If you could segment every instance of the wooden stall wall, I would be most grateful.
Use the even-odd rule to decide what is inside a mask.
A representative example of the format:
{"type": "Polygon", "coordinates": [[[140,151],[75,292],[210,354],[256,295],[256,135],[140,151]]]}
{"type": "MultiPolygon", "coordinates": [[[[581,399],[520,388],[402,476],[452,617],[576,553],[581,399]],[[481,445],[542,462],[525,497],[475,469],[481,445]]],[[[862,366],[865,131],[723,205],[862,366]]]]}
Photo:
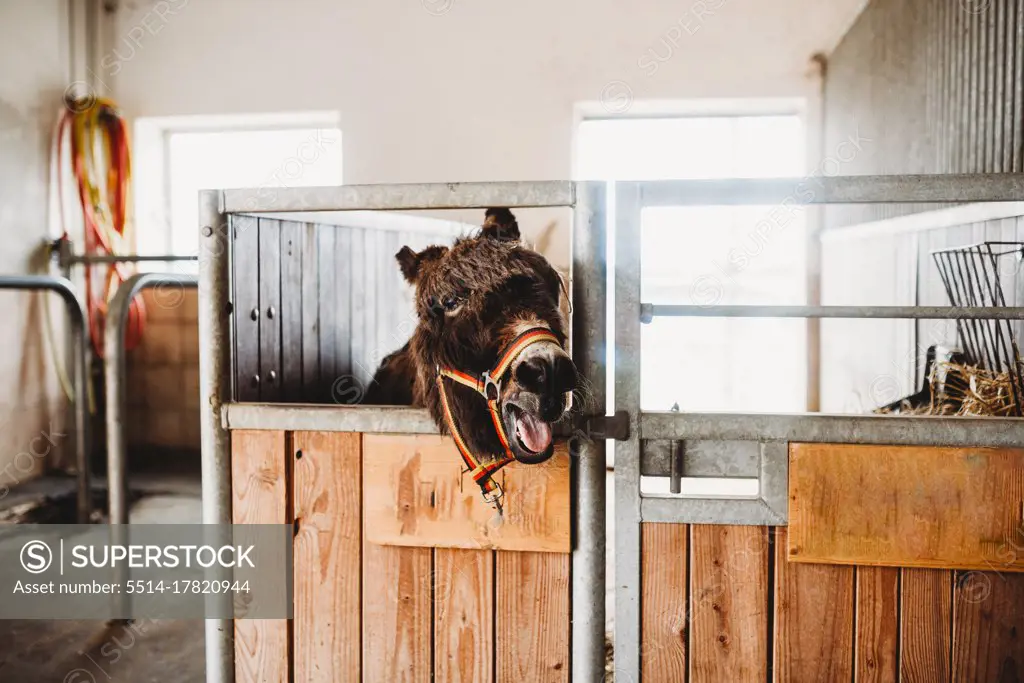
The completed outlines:
{"type": "Polygon", "coordinates": [[[502,473],[507,505],[504,523],[498,524],[470,480],[462,476],[460,459],[450,440],[434,435],[413,435],[233,430],[232,435],[233,514],[235,523],[294,523],[294,620],[236,620],[236,680],[240,682],[311,683],[450,681],[491,683],[560,682],[569,681],[569,458],[563,446],[548,463],[521,469],[509,465],[502,473]]]}
{"type": "Polygon", "coordinates": [[[951,449],[790,444],[790,526],[776,527],[643,523],[641,529],[641,683],[698,682],[854,683],[891,681],[932,683],[938,681],[1007,682],[1024,680],[1024,536],[1020,510],[1024,484],[1024,450],[951,449]]]}
{"type": "MultiPolygon", "coordinates": [[[[408,216],[409,229],[306,222],[232,214],[231,268],[234,349],[235,401],[244,402],[359,404],[380,360],[406,342],[416,323],[410,290],[393,257],[403,245],[418,250],[430,244],[450,244],[454,236],[452,229],[432,230],[421,225],[426,219],[408,216]]],[[[450,227],[452,222],[436,221],[450,227]]]]}

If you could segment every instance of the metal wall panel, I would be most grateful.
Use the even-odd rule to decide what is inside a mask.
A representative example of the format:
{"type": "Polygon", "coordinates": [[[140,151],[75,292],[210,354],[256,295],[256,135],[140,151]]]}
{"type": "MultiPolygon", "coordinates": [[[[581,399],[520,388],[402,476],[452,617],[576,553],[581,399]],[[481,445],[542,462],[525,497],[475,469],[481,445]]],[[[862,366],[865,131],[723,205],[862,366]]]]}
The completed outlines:
{"type": "MultiPolygon", "coordinates": [[[[869,140],[857,154],[839,159],[843,174],[1002,172],[1024,170],[1024,107],[1021,102],[1024,77],[1024,0],[872,0],[829,58],[825,89],[825,157],[835,156],[842,143],[858,133],[869,140]]],[[[825,213],[828,228],[886,218],[938,207],[923,205],[868,205],[830,208],[825,213]]]]}

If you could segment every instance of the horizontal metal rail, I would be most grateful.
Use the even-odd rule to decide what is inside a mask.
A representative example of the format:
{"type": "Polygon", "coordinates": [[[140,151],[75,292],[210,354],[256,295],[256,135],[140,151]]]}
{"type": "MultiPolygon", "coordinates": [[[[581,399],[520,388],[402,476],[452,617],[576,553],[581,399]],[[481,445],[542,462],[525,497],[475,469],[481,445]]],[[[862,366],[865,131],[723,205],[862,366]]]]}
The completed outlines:
{"type": "Polygon", "coordinates": [[[87,396],[88,364],[86,322],[87,316],[83,302],[72,282],[66,278],[43,275],[0,275],[0,290],[50,291],[59,295],[65,303],[73,332],[73,355],[75,362],[74,395],[76,468],[77,472],[77,486],[76,518],[79,524],[88,523],[91,511],[90,481],[91,477],[90,438],[90,427],[87,396]]]}
{"type": "Polygon", "coordinates": [[[1017,320],[1024,319],[1024,307],[965,307],[943,306],[777,306],[731,305],[702,306],[698,305],[667,305],[643,303],[641,307],[641,321],[649,322],[658,317],[719,317],[742,318],[831,318],[854,319],[951,319],[974,320],[1003,319],[1017,320]]]}
{"type": "Polygon", "coordinates": [[[663,412],[641,412],[639,421],[640,439],[740,440],[837,443],[848,444],[903,445],[965,447],[1024,447],[1024,418],[874,415],[697,413],[663,412]]]}
{"type": "Polygon", "coordinates": [[[464,209],[496,207],[522,208],[533,207],[569,207],[575,204],[575,184],[570,181],[539,181],[535,182],[488,182],[409,184],[353,185],[301,188],[277,188],[267,187],[223,190],[222,213],[251,212],[378,210],[464,209]]]}
{"type": "Polygon", "coordinates": [[[70,265],[85,264],[104,264],[150,262],[173,262],[198,261],[198,255],[140,255],[136,254],[120,255],[69,255],[65,262],[70,265]]]}
{"type": "Polygon", "coordinates": [[[861,175],[857,176],[811,176],[799,178],[700,180],[663,180],[638,182],[641,207],[700,205],[755,205],[778,204],[783,206],[809,204],[920,203],[961,202],[1008,202],[1024,200],[1024,173],[1008,174],[861,175]]]}
{"type": "MultiPolygon", "coordinates": [[[[634,183],[639,189],[641,207],[698,205],[829,204],[975,202],[1010,202],[1024,200],[1024,174],[953,174],[878,176],[813,176],[793,178],[697,180],[617,181],[617,185],[634,183]]],[[[249,212],[450,209],[506,206],[511,208],[575,206],[579,181],[524,181],[509,182],[349,185],[302,188],[261,187],[224,190],[221,208],[224,213],[249,212]]]]}
{"type": "Polygon", "coordinates": [[[438,434],[439,430],[426,409],[394,406],[345,406],[314,404],[273,404],[227,403],[222,406],[222,421],[224,428],[229,430],[250,429],[290,431],[358,432],[381,433],[438,434]]]}

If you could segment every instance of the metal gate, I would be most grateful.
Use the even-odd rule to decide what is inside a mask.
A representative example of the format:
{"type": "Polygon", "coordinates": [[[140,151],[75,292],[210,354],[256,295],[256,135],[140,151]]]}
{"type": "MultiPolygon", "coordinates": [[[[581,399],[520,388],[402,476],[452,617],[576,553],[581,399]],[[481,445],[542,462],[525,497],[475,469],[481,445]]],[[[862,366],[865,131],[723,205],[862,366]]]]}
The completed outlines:
{"type": "MultiPolygon", "coordinates": [[[[793,508],[791,463],[813,462],[815,444],[945,448],[919,457],[945,456],[958,447],[1024,448],[1024,420],[885,416],[696,414],[639,411],[640,333],[643,323],[665,315],[785,317],[1024,319],[1024,308],[915,308],[656,306],[640,301],[640,216],[645,207],[726,204],[798,204],[1017,201],[1024,199],[1024,174],[986,176],[822,177],[807,191],[807,179],[625,182],[537,182],[389,185],[211,191],[201,194],[200,309],[203,481],[204,522],[231,524],[231,414],[239,408],[231,402],[230,214],[320,211],[573,207],[572,258],[572,356],[593,389],[593,413],[576,424],[572,477],[571,680],[598,681],[604,679],[605,495],[605,437],[620,439],[615,445],[615,680],[763,680],[773,669],[778,680],[852,680],[857,656],[859,603],[840,606],[826,622],[837,635],[835,642],[813,637],[821,627],[821,609],[798,604],[802,585],[838,586],[817,593],[830,600],[854,582],[854,569],[829,561],[806,564],[782,548],[793,508]],[[640,494],[641,472],[676,477],[695,472],[758,478],[759,495],[740,499],[682,499],[640,494]],[[607,309],[613,301],[615,412],[628,420],[628,434],[606,417],[607,309]],[[728,610],[742,599],[749,608],[738,626],[728,610]],[[848,641],[840,656],[804,656],[848,641]],[[686,443],[722,441],[718,449],[686,449],[686,443]],[[609,291],[608,249],[614,249],[614,278],[609,291]],[[644,609],[661,600],[658,615],[644,609]],[[666,442],[681,442],[682,449],[666,448],[666,442]],[[694,582],[711,576],[709,587],[694,582]]],[[[954,600],[972,586],[954,583],[955,576],[904,579],[896,577],[897,624],[927,624],[927,615],[907,614],[908,588],[940,596],[948,577],[950,600],[937,608],[953,628],[976,616],[954,600]]],[[[331,407],[337,416],[326,416],[322,407],[314,421],[302,406],[265,406],[286,415],[280,429],[323,429],[324,420],[369,425],[344,431],[404,431],[367,407],[331,407]]],[[[233,627],[229,621],[207,621],[207,681],[220,683],[234,679],[233,627]]],[[[909,653],[899,634],[880,643],[864,661],[902,666],[909,653]]],[[[994,639],[984,656],[1024,671],[1019,642],[994,639]]],[[[956,649],[951,629],[946,649],[932,644],[936,661],[944,658],[949,672],[968,656],[956,649]]],[[[1014,582],[1003,598],[1018,613],[1024,612],[1024,590],[1014,582]]],[[[1015,482],[1023,453],[1000,451],[1015,482]]],[[[851,468],[863,465],[863,451],[847,454],[851,468]]],[[[1017,562],[1009,562],[1001,576],[1016,580],[1017,562]]],[[[875,577],[888,596],[890,575],[875,577]]],[[[1013,610],[995,615],[1003,628],[1013,610]]],[[[941,566],[954,573],[962,567],[954,561],[941,566]]]]}

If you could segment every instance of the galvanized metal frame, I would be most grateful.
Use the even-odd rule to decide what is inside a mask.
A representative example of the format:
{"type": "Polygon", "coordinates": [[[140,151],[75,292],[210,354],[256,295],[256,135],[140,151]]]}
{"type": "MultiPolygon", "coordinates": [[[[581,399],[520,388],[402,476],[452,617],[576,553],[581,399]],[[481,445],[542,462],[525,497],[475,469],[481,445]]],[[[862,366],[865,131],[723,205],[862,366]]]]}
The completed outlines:
{"type": "Polygon", "coordinates": [[[127,469],[127,447],[125,433],[125,422],[127,399],[125,380],[127,375],[125,337],[125,327],[130,306],[135,297],[145,289],[157,287],[194,288],[198,286],[197,277],[190,275],[151,273],[141,273],[132,276],[121,284],[108,306],[104,329],[104,362],[106,413],[107,466],[110,524],[115,525],[129,524],[127,469]]]}
{"type": "Polygon", "coordinates": [[[73,283],[68,278],[45,275],[0,275],[0,290],[39,291],[49,291],[58,294],[65,304],[72,329],[71,351],[75,366],[74,377],[75,450],[77,477],[76,519],[79,524],[88,524],[91,512],[91,428],[88,405],[88,347],[87,316],[82,298],[73,283]]]}
{"type": "MultiPolygon", "coordinates": [[[[672,412],[642,412],[639,408],[641,365],[639,350],[641,324],[660,316],[703,316],[829,318],[921,318],[1024,319],[1024,308],[764,306],[710,306],[654,305],[641,303],[640,229],[642,208],[653,206],[744,204],[962,202],[967,201],[1020,201],[1024,196],[1024,175],[865,176],[782,180],[669,181],[618,183],[614,228],[617,248],[614,300],[616,327],[616,357],[614,365],[617,409],[630,410],[630,439],[616,444],[616,559],[615,678],[640,681],[640,553],[641,522],[785,525],[787,520],[788,441],[979,446],[1024,446],[1024,419],[837,415],[691,414],[672,412]],[[757,498],[681,498],[642,494],[640,488],[644,440],[753,441],[759,443],[759,492],[757,498]]],[[[669,450],[670,472],[676,476],[680,469],[669,450]]]]}
{"type": "MultiPolygon", "coordinates": [[[[698,435],[686,432],[692,416],[641,415],[639,408],[639,343],[642,314],[662,314],[656,307],[642,307],[640,296],[639,220],[642,207],[723,204],[790,204],[1020,201],[1024,196],[1024,174],[991,175],[867,176],[756,180],[623,182],[610,185],[616,206],[614,311],[616,350],[615,387],[616,409],[629,412],[630,437],[616,445],[616,676],[625,680],[639,680],[639,615],[640,523],[646,516],[670,518],[677,500],[640,499],[641,440],[666,432],[687,440],[698,435]],[[659,419],[673,424],[660,430],[659,419]]],[[[242,406],[224,406],[231,380],[229,372],[230,311],[227,214],[302,211],[458,209],[490,207],[574,207],[573,292],[578,298],[574,345],[585,339],[585,349],[574,347],[574,355],[588,373],[597,374],[608,345],[601,343],[601,331],[586,318],[599,315],[598,297],[603,286],[600,234],[606,224],[594,183],[546,182],[455,183],[351,186],[312,188],[258,188],[200,193],[200,383],[203,400],[202,426],[204,523],[231,522],[230,437],[227,427],[252,418],[242,406]]],[[[595,600],[603,574],[604,504],[603,477],[598,485],[597,466],[604,468],[603,445],[584,442],[577,451],[575,492],[578,541],[573,560],[573,679],[597,681],[603,658],[603,598],[595,600]]],[[[207,620],[207,682],[222,683],[233,680],[233,640],[230,620],[207,620]]],[[[808,433],[828,433],[840,419],[839,431],[855,436],[875,428],[842,416],[757,416],[770,434],[786,429],[788,419],[812,420],[808,433]]],[[[778,469],[782,444],[766,443],[759,458],[759,477],[766,487],[759,499],[767,510],[777,511],[782,505],[777,495],[784,487],[778,469]]],[[[725,424],[709,426],[702,438],[719,439],[743,430],[717,429],[725,424]]],[[[993,441],[1005,427],[991,427],[993,441]]],[[[1019,435],[1018,425],[1007,428],[1019,435]]]]}
{"type": "MultiPolygon", "coordinates": [[[[106,424],[108,503],[112,543],[128,545],[130,530],[126,527],[129,523],[127,467],[127,446],[125,434],[125,418],[127,406],[125,328],[131,303],[140,292],[147,288],[166,286],[196,288],[198,283],[195,276],[171,274],[143,273],[134,275],[120,285],[109,304],[104,326],[104,379],[106,407],[106,424]]],[[[112,596],[114,614],[127,619],[131,613],[131,597],[123,591],[112,596]]],[[[112,579],[120,585],[126,585],[130,578],[130,570],[126,564],[115,566],[112,579]]]]}

